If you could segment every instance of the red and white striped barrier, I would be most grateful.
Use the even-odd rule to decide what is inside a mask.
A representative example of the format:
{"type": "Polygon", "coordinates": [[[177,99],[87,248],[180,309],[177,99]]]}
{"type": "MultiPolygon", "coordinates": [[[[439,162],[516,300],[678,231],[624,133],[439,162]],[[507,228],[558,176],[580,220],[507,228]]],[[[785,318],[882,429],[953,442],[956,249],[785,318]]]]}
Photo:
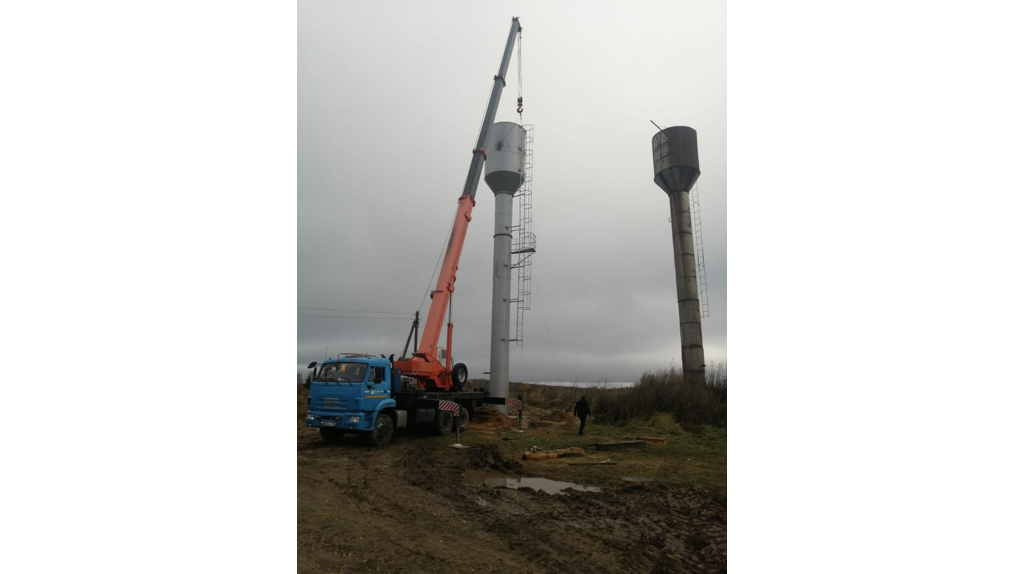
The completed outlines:
{"type": "Polygon", "coordinates": [[[507,406],[516,408],[518,410],[523,410],[523,404],[521,400],[515,399],[507,398],[505,402],[507,406]]]}
{"type": "Polygon", "coordinates": [[[450,401],[444,400],[439,400],[439,410],[446,411],[450,411],[456,413],[460,413],[461,407],[458,403],[450,401]]]}

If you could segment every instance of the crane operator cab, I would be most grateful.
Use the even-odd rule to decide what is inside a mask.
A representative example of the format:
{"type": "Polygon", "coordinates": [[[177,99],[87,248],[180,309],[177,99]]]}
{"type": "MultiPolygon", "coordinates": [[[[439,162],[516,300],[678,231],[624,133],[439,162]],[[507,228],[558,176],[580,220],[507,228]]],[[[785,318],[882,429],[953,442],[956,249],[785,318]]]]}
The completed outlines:
{"type": "Polygon", "coordinates": [[[328,442],[339,441],[346,433],[355,433],[363,436],[374,446],[386,444],[401,421],[395,408],[396,404],[393,395],[399,391],[400,372],[392,368],[389,359],[364,355],[339,355],[338,359],[328,359],[317,370],[315,362],[310,364],[309,368],[315,369],[307,401],[306,427],[319,428],[321,436],[328,442]]]}

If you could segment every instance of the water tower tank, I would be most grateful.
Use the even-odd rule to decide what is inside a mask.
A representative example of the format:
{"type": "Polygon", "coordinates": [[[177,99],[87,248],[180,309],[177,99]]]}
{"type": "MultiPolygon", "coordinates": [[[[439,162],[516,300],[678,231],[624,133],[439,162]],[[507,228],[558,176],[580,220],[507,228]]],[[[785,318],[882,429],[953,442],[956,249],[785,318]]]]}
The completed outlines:
{"type": "Polygon", "coordinates": [[[485,149],[486,157],[484,181],[495,194],[504,193],[514,194],[522,185],[525,171],[523,149],[525,134],[524,128],[516,123],[508,122],[500,122],[493,125],[490,134],[490,138],[485,149]]]}
{"type": "Polygon", "coordinates": [[[675,126],[659,131],[652,140],[655,177],[654,182],[669,195],[678,192],[689,192],[700,175],[697,147],[697,135],[695,129],[685,126],[675,126]]]}

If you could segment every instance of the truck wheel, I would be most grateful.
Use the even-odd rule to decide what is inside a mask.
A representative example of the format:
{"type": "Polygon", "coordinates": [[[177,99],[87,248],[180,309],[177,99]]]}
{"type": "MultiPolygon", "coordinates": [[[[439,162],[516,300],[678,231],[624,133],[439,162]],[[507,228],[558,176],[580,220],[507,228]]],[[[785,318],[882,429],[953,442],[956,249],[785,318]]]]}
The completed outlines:
{"type": "Polygon", "coordinates": [[[469,410],[465,407],[461,407],[460,413],[458,417],[454,422],[460,432],[465,432],[467,428],[470,421],[470,417],[469,410]]]}
{"type": "Polygon", "coordinates": [[[452,431],[454,418],[453,413],[450,411],[437,410],[435,415],[434,424],[434,430],[436,435],[444,436],[452,431]]]}
{"type": "Polygon", "coordinates": [[[323,440],[329,443],[335,443],[340,442],[346,431],[335,428],[321,427],[319,430],[323,440]]]}
{"type": "Polygon", "coordinates": [[[385,414],[379,414],[375,423],[373,431],[366,436],[370,445],[375,447],[387,444],[392,438],[394,431],[394,423],[391,417],[385,414]]]}
{"type": "Polygon", "coordinates": [[[468,381],[468,369],[464,363],[457,363],[453,368],[451,372],[451,379],[454,387],[461,390],[468,381]]]}

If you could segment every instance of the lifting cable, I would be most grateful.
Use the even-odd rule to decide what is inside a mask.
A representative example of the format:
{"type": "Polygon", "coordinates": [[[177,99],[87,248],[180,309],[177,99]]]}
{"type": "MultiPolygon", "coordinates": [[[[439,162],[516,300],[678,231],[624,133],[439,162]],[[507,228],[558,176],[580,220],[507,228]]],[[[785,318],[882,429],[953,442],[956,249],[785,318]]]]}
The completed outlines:
{"type": "Polygon", "coordinates": [[[521,28],[518,34],[519,38],[517,55],[518,73],[518,89],[517,112],[520,117],[520,124],[522,124],[523,103],[522,78],[522,46],[523,38],[521,28]]]}
{"type": "Polygon", "coordinates": [[[444,242],[441,247],[441,250],[437,261],[424,295],[417,312],[421,311],[428,294],[432,292],[431,286],[434,281],[434,274],[436,274],[438,267],[445,251],[445,248],[449,241],[452,231],[454,222],[458,212],[457,210],[456,213],[452,218],[449,229],[444,242]]]}
{"type": "MultiPolygon", "coordinates": [[[[523,120],[522,116],[523,110],[522,71],[522,58],[521,54],[522,50],[522,32],[521,29],[518,33],[518,48],[517,57],[518,77],[517,86],[518,90],[517,111],[520,120],[519,124],[521,127],[523,120]]],[[[499,145],[505,142],[506,137],[515,129],[514,125],[507,133],[498,140],[499,145]]]]}

